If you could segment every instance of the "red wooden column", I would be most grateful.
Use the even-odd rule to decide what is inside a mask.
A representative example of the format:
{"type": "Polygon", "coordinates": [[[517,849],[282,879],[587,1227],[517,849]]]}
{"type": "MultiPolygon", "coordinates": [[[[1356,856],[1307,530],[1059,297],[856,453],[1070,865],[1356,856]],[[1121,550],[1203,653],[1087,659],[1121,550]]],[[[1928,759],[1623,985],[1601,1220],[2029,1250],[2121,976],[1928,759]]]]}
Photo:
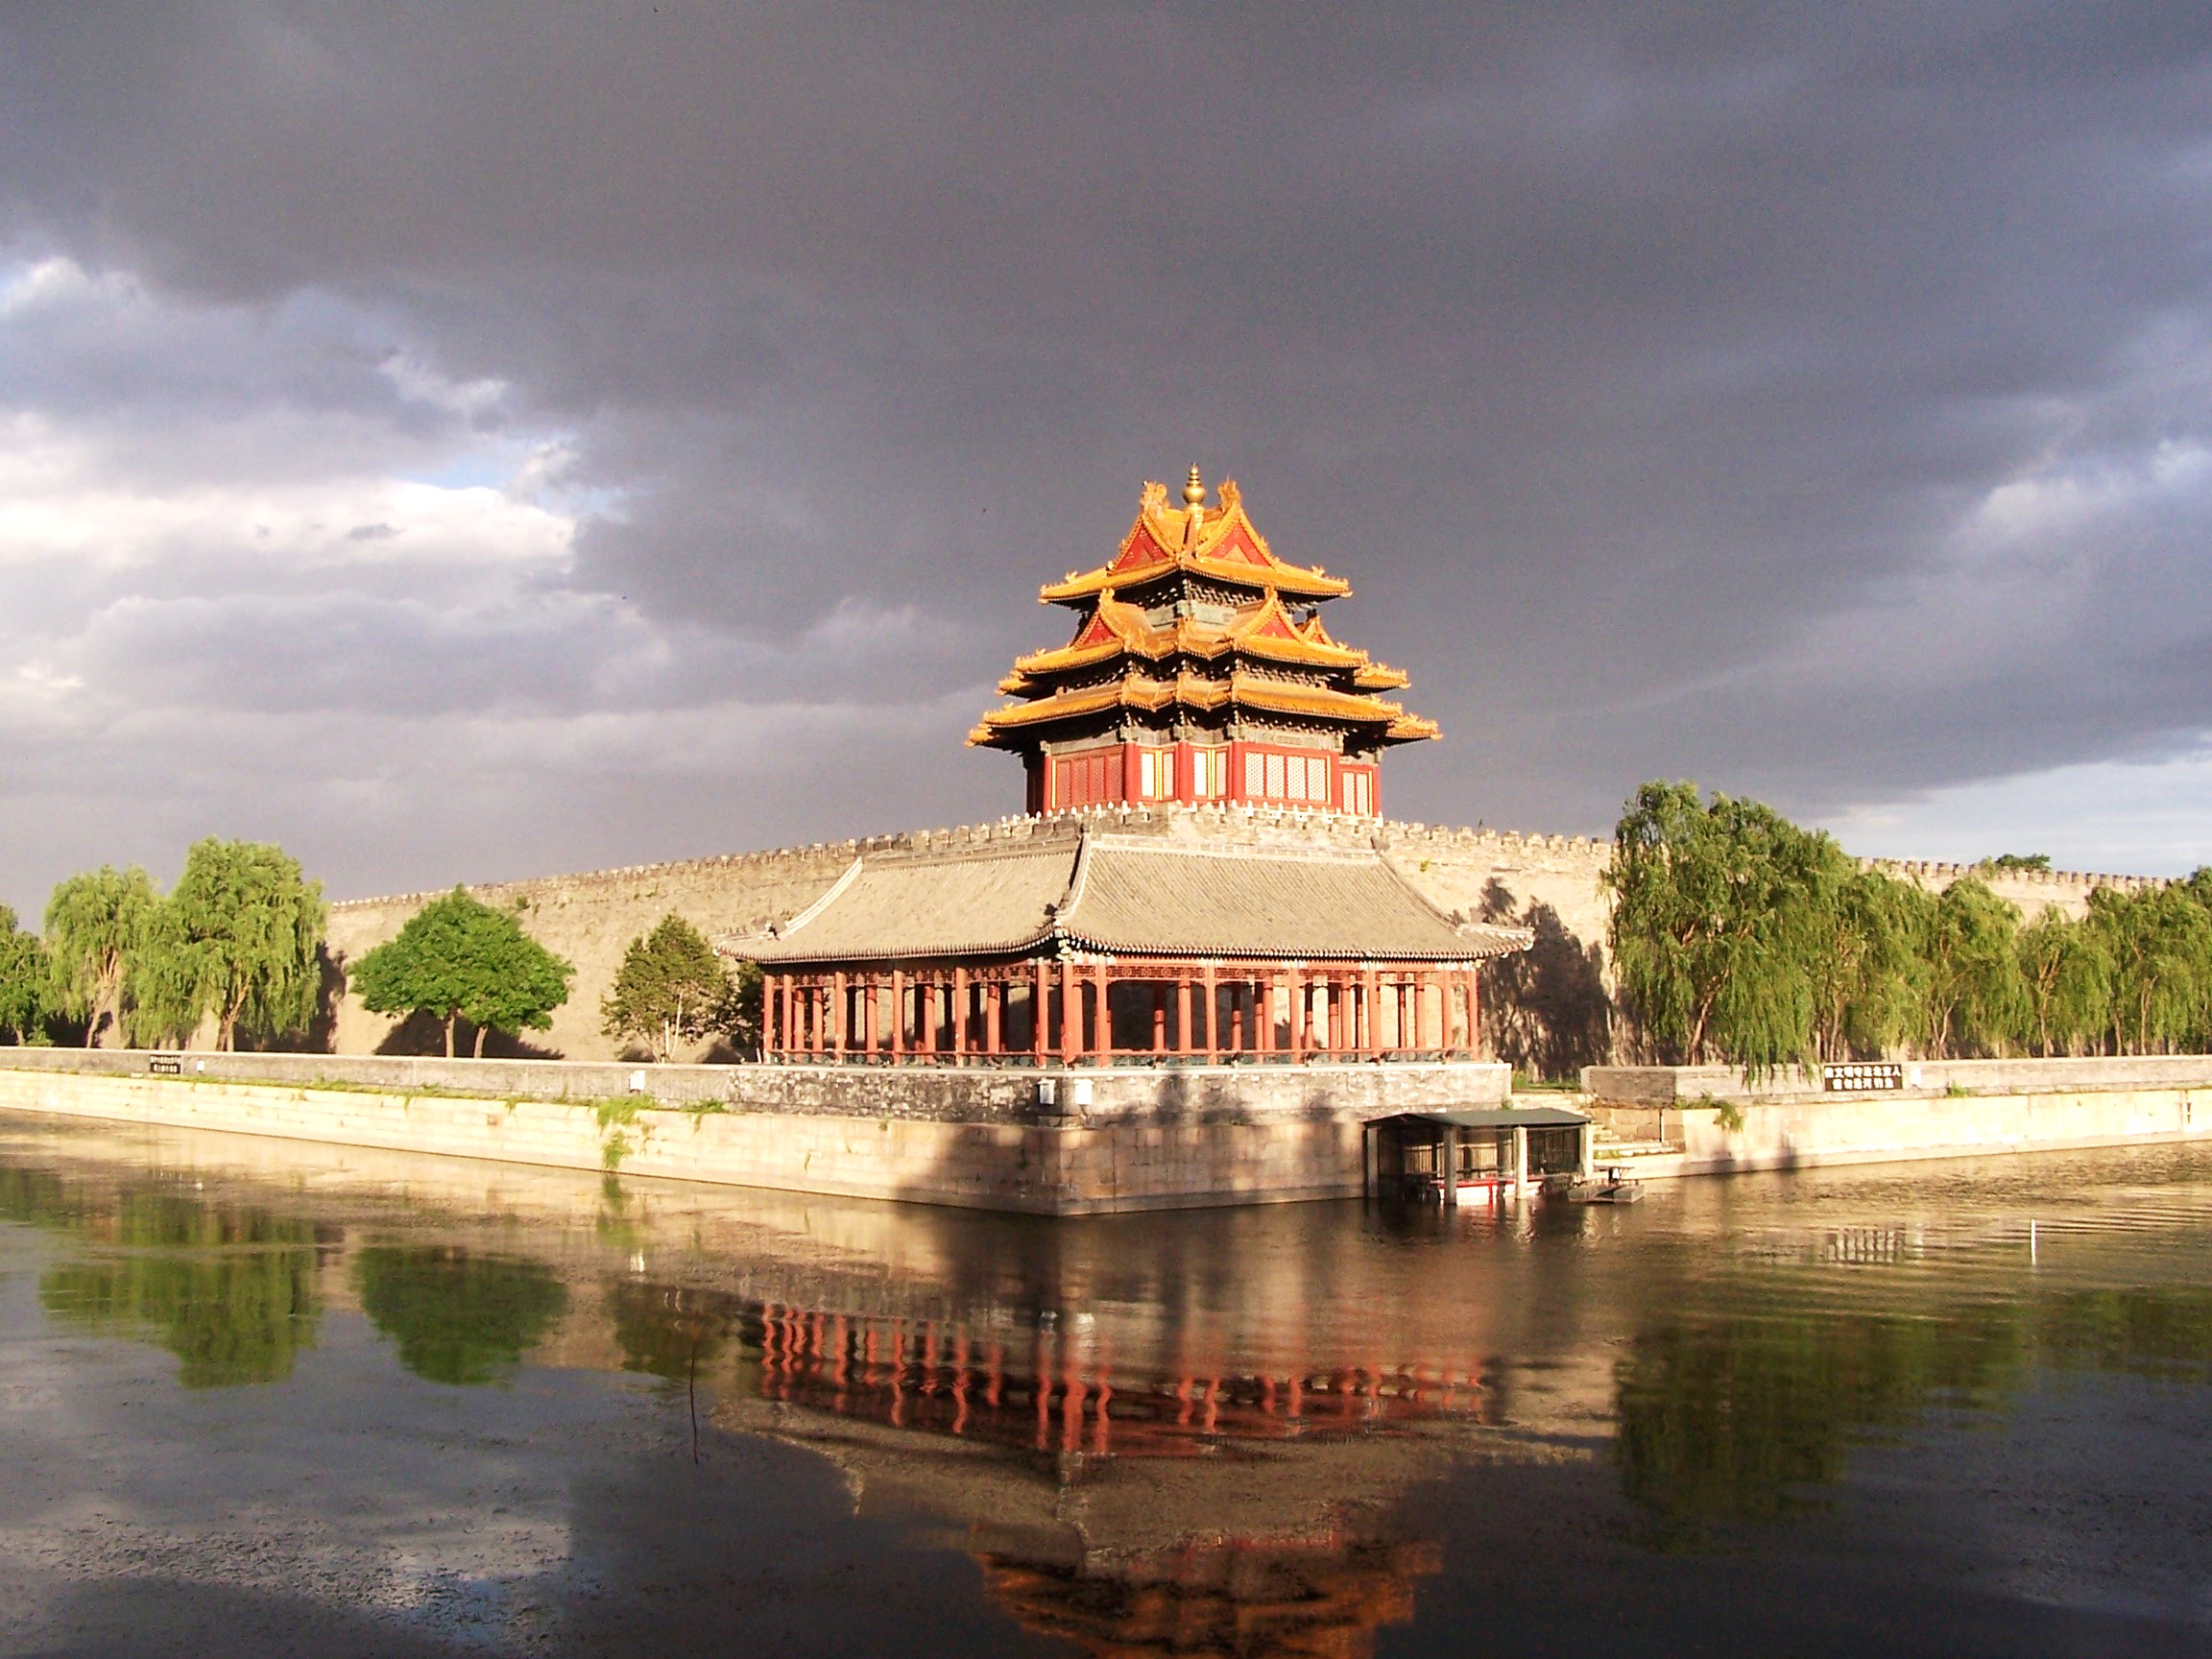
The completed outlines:
{"type": "Polygon", "coordinates": [[[1380,1011],[1380,982],[1377,971],[1370,967],[1361,972],[1361,1024],[1359,1049],[1363,1058],[1374,1058],[1381,1052],[1380,1011]]]}
{"type": "Polygon", "coordinates": [[[1062,964],[1061,1052],[1064,1064],[1070,1065],[1074,1063],[1081,1041],[1082,1029],[1082,1009],[1077,965],[1070,960],[1062,964]]]}
{"type": "Polygon", "coordinates": [[[968,1034],[970,1011],[970,986],[965,966],[956,966],[953,973],[952,1041],[952,1051],[957,1064],[964,1064],[968,1053],[968,1034]]]}
{"type": "Polygon", "coordinates": [[[1480,1039],[1479,969],[1470,967],[1465,973],[1468,1007],[1468,1049],[1471,1057],[1480,1052],[1480,1039]]]}
{"type": "Polygon", "coordinates": [[[1004,996],[1007,987],[1003,981],[994,979],[985,986],[984,1031],[985,1052],[988,1056],[996,1057],[1001,1054],[1002,1014],[1004,996]]]}
{"type": "Polygon", "coordinates": [[[890,1043],[890,1050],[894,1063],[902,1059],[906,1049],[905,1037],[908,1010],[907,997],[908,987],[903,968],[894,968],[892,974],[890,1043]]]}
{"type": "Polygon", "coordinates": [[[881,988],[878,974],[872,971],[867,977],[863,1053],[872,1059],[878,1050],[881,1026],[881,988]]]}
{"type": "Polygon", "coordinates": [[[847,999],[847,981],[845,974],[840,970],[832,974],[831,1005],[830,1009],[831,1050],[834,1057],[842,1059],[846,1050],[848,1016],[847,999]]]}
{"type": "Polygon", "coordinates": [[[1344,1049],[1342,988],[1335,972],[1332,969],[1326,981],[1324,990],[1328,1050],[1333,1057],[1340,1057],[1344,1049]]]}
{"type": "Polygon", "coordinates": [[[1425,1049],[1429,1046],[1426,1037],[1428,993],[1430,974],[1425,972],[1414,974],[1412,994],[1414,1008],[1414,1048],[1425,1049]]]}
{"type": "Polygon", "coordinates": [[[1289,985],[1292,977],[1279,969],[1268,975],[1265,985],[1262,1022],[1263,1039],[1262,1048],[1264,1053],[1288,1052],[1294,1041],[1286,1031],[1280,1050],[1276,1046],[1275,1006],[1279,996],[1284,1003],[1286,1023],[1294,1025],[1294,1012],[1289,1005],[1289,985]]]}
{"type": "Polygon", "coordinates": [[[1033,1049],[1038,1064],[1042,1066],[1049,1050],[1049,965],[1041,957],[1034,966],[1034,989],[1033,1049]]]}
{"type": "Polygon", "coordinates": [[[1177,1026],[1176,1052],[1188,1056],[1192,1046],[1191,998],[1191,982],[1187,974],[1179,974],[1176,982],[1177,1026]]]}
{"type": "Polygon", "coordinates": [[[1100,961],[1095,970],[1095,1003],[1093,1034],[1093,1057],[1101,1064],[1110,1063],[1113,1047],[1113,1037],[1110,1009],[1109,983],[1109,964],[1100,961]]]}
{"type": "Polygon", "coordinates": [[[1153,984],[1152,1052],[1157,1056],[1166,1052],[1167,1022],[1166,1018],[1167,992],[1165,982],[1155,980],[1153,984]]]}
{"type": "Polygon", "coordinates": [[[1290,1001],[1288,1012],[1288,1038],[1290,1053],[1294,1062],[1301,1062],[1308,1058],[1310,999],[1308,976],[1302,969],[1289,974],[1290,1001]]]}
{"type": "Polygon", "coordinates": [[[1217,1059],[1219,1051],[1220,1022],[1218,1014],[1216,970],[1211,962],[1203,970],[1203,987],[1205,1006],[1207,1038],[1205,1053],[1209,1063],[1217,1059]]]}

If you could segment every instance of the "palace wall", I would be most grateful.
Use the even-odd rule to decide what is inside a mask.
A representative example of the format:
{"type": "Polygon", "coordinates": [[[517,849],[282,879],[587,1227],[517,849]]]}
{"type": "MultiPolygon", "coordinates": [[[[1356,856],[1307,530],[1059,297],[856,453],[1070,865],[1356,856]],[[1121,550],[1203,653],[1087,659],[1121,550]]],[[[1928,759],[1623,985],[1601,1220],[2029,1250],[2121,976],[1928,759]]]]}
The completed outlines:
{"type": "MultiPolygon", "coordinates": [[[[1600,881],[1611,843],[1584,837],[1534,835],[1265,809],[1111,807],[1093,811],[586,873],[472,885],[469,890],[489,904],[517,908],[530,933],[577,966],[570,997],[547,1032],[488,1043],[487,1054],[612,1061],[617,1049],[599,1030],[599,1008],[629,944],[673,911],[711,937],[744,931],[795,913],[825,892],[856,855],[892,851],[949,851],[1019,839],[1073,838],[1082,823],[1115,830],[1259,846],[1285,840],[1382,846],[1430,900],[1444,910],[1527,923],[1533,907],[1548,907],[1557,928],[1538,931],[1549,974],[1587,980],[1579,994],[1601,998],[1607,900],[1600,881]]],[[[442,1033],[419,1022],[407,1028],[366,1011],[345,988],[345,973],[365,951],[394,935],[433,892],[342,902],[331,906],[328,947],[332,969],[330,1010],[319,1037],[337,1053],[433,1053],[442,1033]]],[[[2146,878],[2064,873],[1982,872],[1998,893],[2032,916],[2049,903],[2078,917],[2095,886],[2146,886],[2146,878]]],[[[1880,861],[1877,866],[1935,890],[1972,871],[1967,865],[1880,861]]],[[[1584,1052],[1566,1068],[1606,1057],[1584,1052]]]]}

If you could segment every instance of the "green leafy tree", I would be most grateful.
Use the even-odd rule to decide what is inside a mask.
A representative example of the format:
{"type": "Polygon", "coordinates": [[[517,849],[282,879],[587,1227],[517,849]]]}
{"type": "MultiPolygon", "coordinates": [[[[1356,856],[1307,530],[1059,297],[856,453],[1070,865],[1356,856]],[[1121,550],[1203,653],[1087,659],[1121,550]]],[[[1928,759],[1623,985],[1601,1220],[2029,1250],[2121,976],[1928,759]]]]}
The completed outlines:
{"type": "Polygon", "coordinates": [[[2200,1039],[2199,1012],[2212,978],[2212,916],[2186,883],[2131,893],[2101,887],[2090,896],[2087,923],[2113,964],[2107,1021],[2113,1047],[2120,1052],[2150,1053],[2171,1051],[2193,1037],[2200,1039]]]}
{"type": "Polygon", "coordinates": [[[2018,943],[2022,978],[2029,1005],[2029,1034],[2039,1055],[2071,1054],[2100,1041],[2108,1019],[2113,964],[2101,935],[2091,927],[2067,918],[2056,905],[2047,905],[2038,918],[2019,930],[2018,943]]]}
{"type": "Polygon", "coordinates": [[[529,937],[515,915],[488,906],[459,887],[428,903],[405,924],[397,936],[367,952],[353,971],[352,985],[367,1009],[380,1014],[428,1013],[444,1024],[445,1055],[453,1056],[456,1020],[467,1019],[475,1028],[474,1054],[481,1059],[487,1031],[546,1030],[553,1011],[565,1002],[574,967],[529,937]]]}
{"type": "Polygon", "coordinates": [[[41,1025],[51,995],[51,972],[44,948],[36,936],[18,929],[13,910],[0,904],[0,1030],[12,1031],[18,1046],[42,1038],[41,1025]]]}
{"type": "Polygon", "coordinates": [[[602,1002],[602,1030],[612,1038],[644,1040],[658,1061],[667,1062],[679,1047],[697,1043],[711,1033],[729,1030],[739,1010],[736,983],[708,941],[691,924],[671,912],[650,933],[634,939],[624,955],[612,989],[602,1002]]]}
{"type": "Polygon", "coordinates": [[[320,952],[325,917],[320,884],[306,879],[298,862],[276,845],[206,838],[188,849],[184,869],[169,898],[155,908],[146,933],[141,1028],[180,1041],[205,1017],[213,1016],[219,1049],[234,1050],[241,1029],[264,1039],[303,1028],[312,1018],[320,986],[320,952]]]}
{"type": "Polygon", "coordinates": [[[2017,940],[2019,910],[1997,896],[1980,878],[1969,877],[1951,883],[1937,899],[1923,951],[1929,969],[1922,1029],[1928,1052],[1938,1058],[2000,1052],[2029,1023],[2031,1000],[2021,969],[2017,940]]]}
{"type": "Polygon", "coordinates": [[[1611,928],[1614,960],[1623,993],[1646,1036],[1660,1049],[1695,1065],[1719,1055],[1760,1071],[1813,1055],[1815,1048],[1814,956],[1833,931],[1822,921],[1851,866],[1826,835],[1804,831],[1760,804],[1716,795],[1703,804],[1694,784],[1646,783],[1627,804],[1605,879],[1616,900],[1611,928]]]}
{"type": "Polygon", "coordinates": [[[1817,1054],[1824,1060],[1880,1056],[1906,1043],[1916,1027],[1923,979],[1917,947],[1930,896],[1911,883],[1875,872],[1845,867],[1811,894],[1815,902],[1808,918],[1817,1054]]]}
{"type": "Polygon", "coordinates": [[[105,1028],[123,1028],[130,1002],[132,969],[143,951],[157,899],[146,871],[135,866],[121,871],[105,866],[65,879],[51,894],[44,919],[44,935],[58,1014],[86,1022],[84,1045],[92,1047],[105,1028]]]}

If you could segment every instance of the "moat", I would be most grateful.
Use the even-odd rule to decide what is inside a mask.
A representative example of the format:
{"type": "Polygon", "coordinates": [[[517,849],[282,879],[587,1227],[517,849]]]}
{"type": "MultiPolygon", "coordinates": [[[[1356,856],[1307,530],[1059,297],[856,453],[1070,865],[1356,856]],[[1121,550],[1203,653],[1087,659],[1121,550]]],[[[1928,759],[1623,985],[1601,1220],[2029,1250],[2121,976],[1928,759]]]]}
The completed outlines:
{"type": "Polygon", "coordinates": [[[1540,1652],[2202,1653],[2212,1641],[2212,1146],[2185,1146],[1664,1184],[1636,1206],[1399,1211],[1350,1202],[1053,1221],[11,1116],[0,1126],[0,1651],[36,1653],[1456,1653],[1492,1647],[1540,1652]]]}

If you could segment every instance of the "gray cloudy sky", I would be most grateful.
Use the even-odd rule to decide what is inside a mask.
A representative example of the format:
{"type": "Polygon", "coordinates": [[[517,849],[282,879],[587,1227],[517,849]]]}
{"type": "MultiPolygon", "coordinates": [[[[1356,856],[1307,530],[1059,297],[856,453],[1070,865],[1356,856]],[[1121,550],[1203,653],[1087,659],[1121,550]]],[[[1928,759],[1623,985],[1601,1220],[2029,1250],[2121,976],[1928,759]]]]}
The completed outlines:
{"type": "Polygon", "coordinates": [[[1355,579],[1331,626],[1414,674],[1407,701],[1448,733],[1386,770],[1393,816],[1602,833],[1639,779],[1685,775],[1835,826],[1856,850],[1957,856],[2038,849],[2091,867],[2176,871],[2212,858],[2212,13],[2201,5],[1391,6],[526,4],[25,4],[0,14],[0,898],[35,912],[60,873],[136,858],[166,879],[198,833],[281,838],[340,896],[993,817],[1020,805],[1017,767],[960,744],[1008,659],[1065,631],[1031,602],[1037,583],[1112,551],[1146,477],[1234,474],[1278,551],[1355,579]]]}

